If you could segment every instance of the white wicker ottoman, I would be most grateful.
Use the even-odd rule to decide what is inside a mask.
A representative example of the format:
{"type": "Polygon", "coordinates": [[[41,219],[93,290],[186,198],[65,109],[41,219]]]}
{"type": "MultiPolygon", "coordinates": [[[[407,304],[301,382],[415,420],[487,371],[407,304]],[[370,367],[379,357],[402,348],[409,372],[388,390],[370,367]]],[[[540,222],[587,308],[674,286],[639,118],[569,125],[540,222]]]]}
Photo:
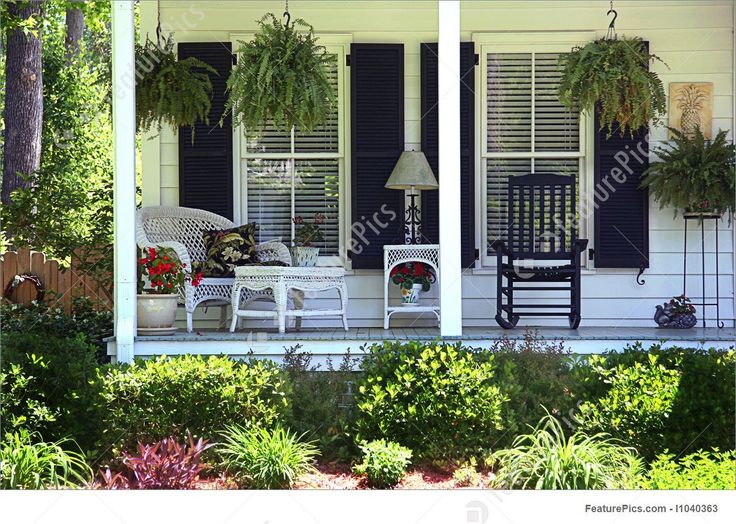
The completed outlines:
{"type": "Polygon", "coordinates": [[[234,332],[240,318],[246,317],[255,318],[277,318],[280,333],[285,333],[286,316],[293,316],[298,318],[320,316],[341,316],[345,331],[348,327],[346,312],[348,297],[343,268],[327,267],[292,267],[270,266],[241,266],[235,268],[235,281],[232,292],[232,307],[233,315],[230,331],[234,332]],[[320,292],[336,288],[340,296],[340,309],[303,309],[303,297],[305,292],[320,292]],[[243,292],[263,291],[267,289],[272,290],[276,307],[273,311],[263,311],[240,308],[248,302],[243,300],[243,292]],[[295,291],[294,296],[295,309],[286,309],[289,290],[295,291]]]}

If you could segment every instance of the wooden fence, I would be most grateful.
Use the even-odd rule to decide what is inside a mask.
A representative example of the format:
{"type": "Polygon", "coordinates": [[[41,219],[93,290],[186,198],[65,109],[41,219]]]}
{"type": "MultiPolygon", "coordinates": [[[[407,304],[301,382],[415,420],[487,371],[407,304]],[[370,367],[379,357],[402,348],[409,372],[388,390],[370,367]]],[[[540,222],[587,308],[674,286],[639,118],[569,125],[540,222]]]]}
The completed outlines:
{"type": "Polygon", "coordinates": [[[24,248],[6,252],[0,261],[0,284],[4,299],[15,303],[28,304],[37,298],[37,284],[41,285],[44,291],[44,301],[61,307],[69,313],[74,298],[81,297],[88,298],[99,307],[109,309],[112,305],[110,292],[93,279],[82,274],[76,266],[73,257],[70,267],[64,268],[55,260],[47,260],[45,254],[24,248]]]}

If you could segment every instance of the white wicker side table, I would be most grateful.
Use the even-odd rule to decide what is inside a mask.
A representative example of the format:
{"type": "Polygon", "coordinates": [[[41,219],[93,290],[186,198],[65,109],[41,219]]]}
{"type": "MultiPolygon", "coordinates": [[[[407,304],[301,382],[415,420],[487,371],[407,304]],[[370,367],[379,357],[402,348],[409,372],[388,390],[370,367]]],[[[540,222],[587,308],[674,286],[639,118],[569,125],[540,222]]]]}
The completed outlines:
{"type": "Polygon", "coordinates": [[[390,281],[390,273],[393,268],[403,263],[410,262],[423,262],[433,267],[438,281],[440,277],[439,262],[439,244],[424,244],[398,245],[384,245],[384,329],[389,329],[390,316],[398,312],[405,313],[417,313],[432,312],[437,318],[438,326],[441,320],[440,305],[390,306],[388,298],[390,281]]]}
{"type": "Polygon", "coordinates": [[[241,317],[261,318],[277,318],[280,333],[285,333],[285,320],[287,316],[301,317],[328,316],[341,316],[344,330],[348,330],[347,315],[347,287],[345,281],[343,268],[331,267],[292,267],[270,266],[241,266],[235,268],[235,280],[232,293],[232,307],[233,315],[230,331],[234,332],[241,317]],[[304,292],[317,292],[324,291],[337,288],[340,298],[340,308],[332,309],[304,309],[302,297],[304,292]],[[277,308],[271,311],[253,310],[246,309],[249,294],[255,291],[262,291],[271,288],[277,308]],[[287,309],[287,298],[290,290],[296,291],[298,295],[295,299],[295,309],[287,309]]]}

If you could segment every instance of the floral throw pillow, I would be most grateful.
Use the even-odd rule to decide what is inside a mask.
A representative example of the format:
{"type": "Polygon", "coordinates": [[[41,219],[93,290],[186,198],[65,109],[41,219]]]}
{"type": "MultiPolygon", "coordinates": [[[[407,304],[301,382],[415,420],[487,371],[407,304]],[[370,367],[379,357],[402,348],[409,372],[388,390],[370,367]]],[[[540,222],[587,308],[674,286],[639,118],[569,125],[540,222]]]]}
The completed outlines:
{"type": "Polygon", "coordinates": [[[256,223],[251,223],[228,229],[203,231],[203,238],[207,254],[207,258],[203,263],[197,264],[196,270],[202,271],[206,277],[232,277],[236,266],[254,264],[258,263],[257,257],[255,237],[256,223]]]}

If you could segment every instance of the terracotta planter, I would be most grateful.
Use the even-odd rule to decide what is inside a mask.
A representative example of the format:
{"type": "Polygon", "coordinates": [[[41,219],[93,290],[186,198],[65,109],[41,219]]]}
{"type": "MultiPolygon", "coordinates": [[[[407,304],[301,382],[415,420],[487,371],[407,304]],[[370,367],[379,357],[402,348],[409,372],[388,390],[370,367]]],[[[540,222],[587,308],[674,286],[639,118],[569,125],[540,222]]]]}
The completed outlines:
{"type": "Polygon", "coordinates": [[[413,284],[412,288],[410,289],[401,288],[402,300],[402,306],[417,306],[422,292],[422,284],[413,284]]]}
{"type": "Polygon", "coordinates": [[[292,261],[292,265],[295,267],[312,267],[316,266],[319,254],[319,247],[312,247],[296,246],[291,249],[292,261]]]}
{"type": "Polygon", "coordinates": [[[167,335],[175,333],[174,325],[176,317],[178,298],[178,294],[166,294],[162,295],[150,294],[137,295],[137,311],[138,335],[167,335]]]}

